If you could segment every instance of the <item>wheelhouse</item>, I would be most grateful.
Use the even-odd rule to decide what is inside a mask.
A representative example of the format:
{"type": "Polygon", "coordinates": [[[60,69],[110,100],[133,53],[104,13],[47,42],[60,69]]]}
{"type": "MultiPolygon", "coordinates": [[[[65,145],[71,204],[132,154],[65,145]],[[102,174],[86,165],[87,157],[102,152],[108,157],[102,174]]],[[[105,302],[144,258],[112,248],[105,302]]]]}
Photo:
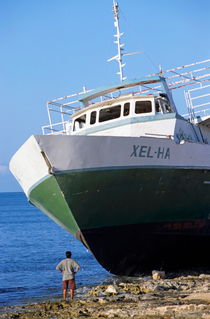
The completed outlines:
{"type": "Polygon", "coordinates": [[[96,126],[101,126],[107,123],[122,121],[126,119],[154,116],[158,114],[172,113],[172,109],[169,101],[165,95],[159,96],[145,95],[147,96],[136,97],[132,97],[108,101],[101,103],[97,103],[89,106],[83,109],[72,116],[73,123],[72,128],[72,132],[73,134],[84,129],[96,126]]]}
{"type": "Polygon", "coordinates": [[[150,76],[142,79],[136,79],[132,81],[125,81],[108,87],[92,90],[87,90],[84,88],[83,92],[78,93],[55,99],[48,102],[47,106],[49,121],[49,125],[43,127],[43,134],[74,134],[72,135],[100,134],[104,135],[108,134],[113,135],[124,135],[131,136],[136,133],[139,136],[138,130],[141,122],[158,120],[158,115],[162,115],[163,119],[167,118],[166,113],[178,114],[170,91],[164,78],[159,76],[150,76]],[[119,125],[119,132],[115,131],[119,125]]]}

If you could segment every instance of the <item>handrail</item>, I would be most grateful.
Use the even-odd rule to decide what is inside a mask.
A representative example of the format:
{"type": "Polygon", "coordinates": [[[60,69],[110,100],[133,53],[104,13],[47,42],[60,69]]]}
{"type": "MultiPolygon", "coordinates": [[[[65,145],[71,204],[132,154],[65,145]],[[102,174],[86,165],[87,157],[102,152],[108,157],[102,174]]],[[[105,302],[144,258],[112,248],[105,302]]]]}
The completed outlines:
{"type": "Polygon", "coordinates": [[[160,71],[159,73],[151,74],[141,79],[136,79],[132,81],[124,81],[105,88],[103,88],[96,90],[83,88],[83,91],[54,99],[47,102],[47,108],[49,123],[49,125],[43,126],[42,130],[45,135],[47,130],[54,134],[68,134],[67,129],[67,124],[71,123],[71,118],[74,113],[93,103],[106,101],[107,99],[112,100],[117,98],[119,94],[122,96],[131,95],[136,96],[148,94],[159,94],[162,90],[164,93],[166,86],[168,90],[167,94],[173,102],[171,95],[173,89],[174,95],[177,89],[184,89],[187,87],[192,88],[182,92],[185,94],[185,101],[189,112],[183,116],[189,116],[191,122],[196,122],[196,117],[198,113],[203,114],[205,106],[210,104],[210,102],[206,101],[207,97],[210,96],[210,92],[206,92],[196,96],[192,95],[199,90],[209,87],[210,77],[210,59],[205,59],[207,60],[200,61],[182,66],[160,71]],[[161,82],[165,78],[167,82],[167,86],[161,82]],[[60,129],[56,130],[54,128],[60,126],[60,129]],[[203,65],[200,67],[196,67],[199,65],[203,65]]]}

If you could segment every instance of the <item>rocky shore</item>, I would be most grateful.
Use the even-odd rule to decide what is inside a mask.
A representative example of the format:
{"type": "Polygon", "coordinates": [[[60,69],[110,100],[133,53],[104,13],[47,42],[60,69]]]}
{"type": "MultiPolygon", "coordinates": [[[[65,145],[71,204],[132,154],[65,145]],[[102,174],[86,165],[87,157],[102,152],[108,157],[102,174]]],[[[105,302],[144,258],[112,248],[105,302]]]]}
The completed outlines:
{"type": "Polygon", "coordinates": [[[51,301],[15,307],[2,307],[0,310],[0,319],[37,319],[41,318],[52,319],[101,318],[122,318],[145,319],[210,319],[210,274],[192,274],[185,275],[167,275],[163,280],[159,276],[140,278],[118,278],[113,282],[87,289],[83,295],[79,296],[77,295],[73,301],[51,301]]]}

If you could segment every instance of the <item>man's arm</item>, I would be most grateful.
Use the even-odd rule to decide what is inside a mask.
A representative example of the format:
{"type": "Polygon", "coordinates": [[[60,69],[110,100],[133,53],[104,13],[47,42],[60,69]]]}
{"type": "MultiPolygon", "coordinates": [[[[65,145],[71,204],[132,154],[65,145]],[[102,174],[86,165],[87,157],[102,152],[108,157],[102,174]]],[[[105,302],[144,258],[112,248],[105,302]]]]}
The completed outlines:
{"type": "Polygon", "coordinates": [[[77,273],[79,271],[80,267],[80,265],[76,262],[74,260],[74,264],[73,267],[75,268],[74,273],[77,273]]]}
{"type": "Polygon", "coordinates": [[[62,261],[56,266],[56,270],[59,270],[62,274],[63,272],[63,270],[62,261]]]}
{"type": "Polygon", "coordinates": [[[76,266],[75,272],[76,274],[79,270],[80,268],[79,264],[78,266],[76,266]]]}

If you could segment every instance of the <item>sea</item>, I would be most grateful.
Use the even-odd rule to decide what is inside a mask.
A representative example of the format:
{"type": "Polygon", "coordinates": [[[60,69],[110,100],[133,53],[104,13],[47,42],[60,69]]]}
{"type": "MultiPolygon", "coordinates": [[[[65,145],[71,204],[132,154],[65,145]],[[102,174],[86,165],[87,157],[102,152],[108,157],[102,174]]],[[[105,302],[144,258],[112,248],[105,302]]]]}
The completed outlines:
{"type": "Polygon", "coordinates": [[[55,269],[57,264],[65,257],[65,252],[69,249],[72,253],[72,257],[80,264],[81,268],[76,276],[77,292],[76,297],[84,293],[89,287],[100,284],[112,281],[114,276],[102,268],[89,251],[77,240],[35,207],[29,203],[24,193],[18,192],[0,193],[0,306],[11,306],[53,300],[62,299],[62,293],[61,284],[62,280],[60,272],[55,269]]]}

